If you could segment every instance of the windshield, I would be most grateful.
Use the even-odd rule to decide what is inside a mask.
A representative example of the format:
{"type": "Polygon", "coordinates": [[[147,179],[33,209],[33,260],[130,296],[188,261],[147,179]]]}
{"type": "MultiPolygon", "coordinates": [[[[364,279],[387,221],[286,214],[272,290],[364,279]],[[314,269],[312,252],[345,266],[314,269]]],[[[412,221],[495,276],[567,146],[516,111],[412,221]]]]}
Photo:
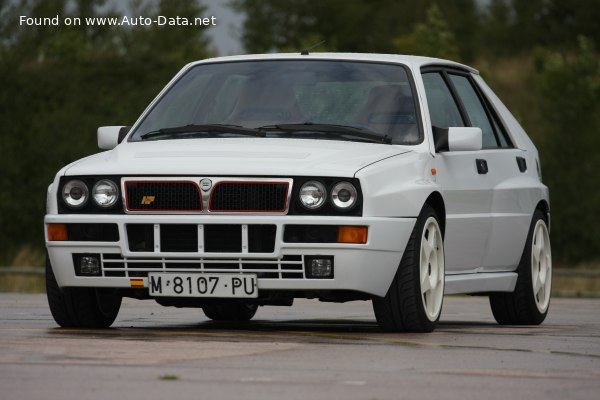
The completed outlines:
{"type": "Polygon", "coordinates": [[[264,61],[236,62],[201,64],[190,69],[159,99],[134,132],[130,140],[137,141],[146,139],[159,140],[200,136],[163,134],[166,129],[193,126],[221,125],[231,127],[230,133],[223,127],[202,130],[203,137],[226,136],[239,137],[240,128],[264,130],[264,134],[255,137],[321,138],[331,140],[364,140],[375,135],[382,137],[381,143],[416,144],[422,141],[412,88],[405,68],[399,65],[344,61],[268,60],[264,61]]]}

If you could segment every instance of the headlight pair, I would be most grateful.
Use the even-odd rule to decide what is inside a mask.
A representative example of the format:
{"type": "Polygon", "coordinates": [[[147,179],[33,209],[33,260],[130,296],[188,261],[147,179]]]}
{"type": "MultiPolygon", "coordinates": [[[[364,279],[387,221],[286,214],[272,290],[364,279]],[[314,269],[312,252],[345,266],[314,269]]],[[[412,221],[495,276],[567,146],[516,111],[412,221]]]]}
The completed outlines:
{"type": "Polygon", "coordinates": [[[119,199],[119,192],[117,184],[110,180],[106,179],[99,180],[101,181],[96,182],[91,191],[91,196],[87,185],[82,180],[73,180],[69,181],[63,186],[62,197],[65,204],[71,208],[76,209],[84,207],[91,197],[96,206],[103,208],[108,208],[113,206],[119,199]]]}
{"type": "MultiPolygon", "coordinates": [[[[327,190],[324,184],[315,180],[311,180],[302,185],[299,192],[299,199],[302,206],[310,210],[317,210],[323,206],[327,200],[327,190]]],[[[349,210],[357,203],[358,195],[357,190],[353,184],[344,180],[333,185],[330,195],[330,199],[333,206],[342,211],[349,210]]]]}

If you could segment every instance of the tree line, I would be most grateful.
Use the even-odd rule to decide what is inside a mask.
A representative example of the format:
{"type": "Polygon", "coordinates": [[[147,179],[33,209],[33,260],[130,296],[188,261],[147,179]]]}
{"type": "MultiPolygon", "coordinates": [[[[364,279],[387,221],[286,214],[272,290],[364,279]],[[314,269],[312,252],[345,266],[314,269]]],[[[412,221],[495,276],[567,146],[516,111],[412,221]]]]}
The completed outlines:
{"type": "Polygon", "coordinates": [[[445,58],[475,66],[512,111],[531,137],[540,151],[544,183],[550,187],[553,257],[564,265],[584,262],[595,264],[600,260],[600,189],[594,174],[594,166],[600,162],[600,68],[598,46],[600,42],[600,0],[452,0],[329,0],[325,1],[297,0],[233,0],[231,5],[246,15],[241,40],[248,52],[298,51],[323,41],[314,51],[337,51],[412,54],[445,58]]]}
{"type": "MultiPolygon", "coordinates": [[[[540,151],[544,182],[551,188],[553,256],[562,263],[597,263],[600,258],[600,224],[597,208],[600,204],[600,193],[594,173],[600,155],[600,71],[598,45],[600,41],[600,0],[491,0],[484,2],[473,0],[230,0],[229,5],[246,17],[239,29],[245,52],[298,51],[324,41],[313,51],[336,51],[416,54],[450,59],[475,66],[525,127],[540,151]]],[[[74,160],[97,151],[95,130],[100,125],[131,124],[169,79],[187,62],[217,55],[205,29],[192,26],[20,26],[19,17],[46,18],[58,15],[72,18],[117,17],[123,13],[105,0],[0,0],[0,161],[2,189],[0,193],[0,265],[10,264],[21,248],[43,253],[43,221],[46,188],[59,168],[74,160]]],[[[125,3],[130,15],[184,17],[191,20],[205,15],[206,8],[200,1],[130,0],[125,3]]]]}

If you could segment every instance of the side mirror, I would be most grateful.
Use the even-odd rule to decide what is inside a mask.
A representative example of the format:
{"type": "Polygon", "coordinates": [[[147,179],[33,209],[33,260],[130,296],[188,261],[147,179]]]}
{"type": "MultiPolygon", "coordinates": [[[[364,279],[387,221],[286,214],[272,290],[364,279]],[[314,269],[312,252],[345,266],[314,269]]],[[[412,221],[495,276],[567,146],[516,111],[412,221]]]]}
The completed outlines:
{"type": "Polygon", "coordinates": [[[124,126],[106,126],[98,128],[97,132],[98,146],[100,149],[109,150],[114,148],[117,144],[121,143],[129,131],[130,127],[124,126]]]}
{"type": "Polygon", "coordinates": [[[482,130],[478,127],[458,127],[440,128],[433,125],[433,132],[435,148],[436,152],[451,151],[467,151],[482,150],[482,130]]]}

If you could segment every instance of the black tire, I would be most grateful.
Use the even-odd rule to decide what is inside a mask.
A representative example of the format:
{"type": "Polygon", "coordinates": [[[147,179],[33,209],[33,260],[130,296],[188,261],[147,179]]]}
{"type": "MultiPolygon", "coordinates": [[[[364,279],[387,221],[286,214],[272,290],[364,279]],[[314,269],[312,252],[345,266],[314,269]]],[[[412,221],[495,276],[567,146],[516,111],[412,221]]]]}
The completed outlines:
{"type": "MultiPolygon", "coordinates": [[[[427,314],[421,292],[420,273],[420,261],[421,241],[426,223],[430,218],[434,218],[439,229],[439,219],[434,209],[426,204],[418,217],[406,247],[398,269],[391,285],[385,297],[373,299],[373,306],[377,322],[383,331],[394,332],[430,332],[434,330],[441,314],[441,303],[436,317],[432,321],[427,314]]],[[[440,244],[442,252],[442,262],[443,260],[443,239],[440,244]]],[[[442,287],[442,299],[443,297],[443,286],[442,287]]],[[[442,277],[442,286],[444,281],[442,277]]]]}
{"type": "Polygon", "coordinates": [[[48,256],[46,259],[46,289],[49,306],[52,315],[57,324],[62,327],[83,328],[107,328],[113,323],[117,316],[121,305],[122,297],[118,295],[112,290],[101,290],[93,288],[59,288],[55,278],[48,256]]]}
{"type": "Polygon", "coordinates": [[[539,310],[534,293],[532,275],[532,250],[534,230],[539,220],[547,227],[547,222],[545,214],[541,210],[536,210],[533,215],[524,250],[519,264],[517,270],[518,277],[515,289],[512,293],[494,293],[489,296],[490,305],[495,319],[499,324],[506,325],[540,325],[545,319],[549,309],[549,301],[544,311],[539,310]]]}
{"type": "Polygon", "coordinates": [[[248,321],[252,319],[256,313],[259,305],[240,302],[226,303],[215,305],[206,306],[202,307],[204,314],[210,319],[216,321],[248,321]]]}

